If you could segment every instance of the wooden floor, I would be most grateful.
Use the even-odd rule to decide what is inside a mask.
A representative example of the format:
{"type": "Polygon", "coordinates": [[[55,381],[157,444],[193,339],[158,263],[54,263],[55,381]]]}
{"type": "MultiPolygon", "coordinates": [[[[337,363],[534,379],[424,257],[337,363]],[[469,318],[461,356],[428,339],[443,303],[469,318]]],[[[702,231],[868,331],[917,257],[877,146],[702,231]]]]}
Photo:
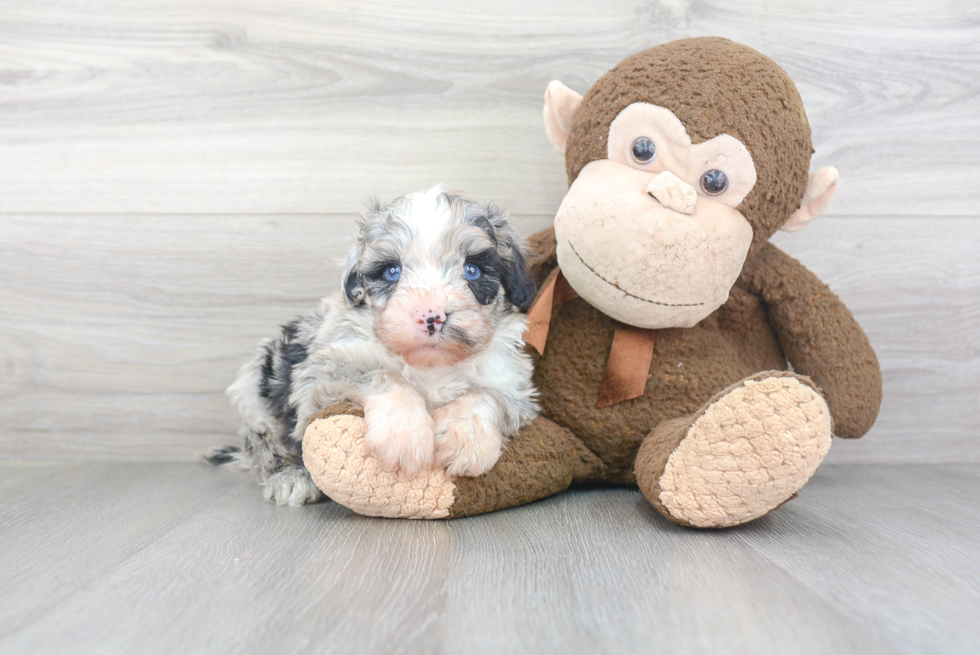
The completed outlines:
{"type": "Polygon", "coordinates": [[[152,652],[646,653],[980,653],[980,466],[825,466],[798,498],[768,518],[728,531],[698,531],[677,527],[658,516],[636,491],[624,489],[581,490],[497,514],[455,521],[415,522],[363,518],[329,502],[305,508],[278,508],[265,504],[246,474],[188,463],[0,463],[0,653],[152,652]]]}

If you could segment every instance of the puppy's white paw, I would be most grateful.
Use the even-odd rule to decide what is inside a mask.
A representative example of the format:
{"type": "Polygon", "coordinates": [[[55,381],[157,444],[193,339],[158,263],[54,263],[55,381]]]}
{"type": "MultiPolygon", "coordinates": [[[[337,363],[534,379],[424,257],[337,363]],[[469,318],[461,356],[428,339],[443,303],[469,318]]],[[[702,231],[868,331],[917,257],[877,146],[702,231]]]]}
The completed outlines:
{"type": "Polygon", "coordinates": [[[364,403],[365,441],[372,454],[385,466],[390,469],[400,468],[407,477],[433,468],[434,442],[433,422],[421,397],[415,390],[408,387],[397,387],[390,392],[368,396],[364,403]]]}
{"type": "Polygon", "coordinates": [[[431,413],[435,426],[436,463],[444,467],[449,476],[476,477],[490,470],[500,457],[502,451],[503,437],[492,421],[481,410],[482,400],[472,396],[463,396],[431,413]]]}
{"type": "Polygon", "coordinates": [[[272,474],[262,485],[264,499],[279,506],[299,506],[318,502],[323,499],[323,495],[313,482],[308,471],[302,467],[292,467],[272,474]]]}

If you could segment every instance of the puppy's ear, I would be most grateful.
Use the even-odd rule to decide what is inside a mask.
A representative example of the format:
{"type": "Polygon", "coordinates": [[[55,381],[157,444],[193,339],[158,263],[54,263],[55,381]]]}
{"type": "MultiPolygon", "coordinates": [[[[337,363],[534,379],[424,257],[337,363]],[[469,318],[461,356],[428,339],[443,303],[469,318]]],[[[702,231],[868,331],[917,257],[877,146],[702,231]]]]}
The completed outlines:
{"type": "Polygon", "coordinates": [[[345,297],[349,305],[356,306],[363,304],[366,297],[366,292],[363,286],[361,277],[357,270],[357,264],[356,253],[352,251],[348,258],[348,262],[343,275],[343,285],[345,297]]]}
{"type": "Polygon", "coordinates": [[[527,309],[536,294],[536,286],[530,271],[522,242],[509,223],[506,212],[491,202],[485,206],[483,215],[488,226],[483,227],[497,247],[497,251],[501,258],[500,267],[500,279],[508,301],[522,310],[527,309]]]}
{"type": "Polygon", "coordinates": [[[501,282],[508,301],[523,311],[527,309],[536,294],[536,286],[527,263],[527,259],[519,240],[513,235],[510,240],[510,252],[504,256],[501,262],[501,282]]]}

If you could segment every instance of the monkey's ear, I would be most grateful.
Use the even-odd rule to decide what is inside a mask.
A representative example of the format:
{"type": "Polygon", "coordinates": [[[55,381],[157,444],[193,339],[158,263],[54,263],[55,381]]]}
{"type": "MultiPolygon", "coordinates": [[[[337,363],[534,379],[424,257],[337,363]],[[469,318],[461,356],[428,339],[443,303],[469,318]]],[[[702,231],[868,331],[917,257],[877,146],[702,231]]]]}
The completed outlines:
{"type": "Polygon", "coordinates": [[[811,221],[821,215],[827,208],[838,187],[839,174],[836,168],[827,166],[810,173],[806,189],[799,209],[795,211],[780,229],[790,232],[798,231],[804,227],[811,221]]]}
{"type": "Polygon", "coordinates": [[[555,79],[554,81],[550,82],[546,90],[543,113],[544,117],[545,131],[550,142],[559,154],[565,153],[569,133],[572,127],[574,120],[582,101],[582,96],[555,79]]]}

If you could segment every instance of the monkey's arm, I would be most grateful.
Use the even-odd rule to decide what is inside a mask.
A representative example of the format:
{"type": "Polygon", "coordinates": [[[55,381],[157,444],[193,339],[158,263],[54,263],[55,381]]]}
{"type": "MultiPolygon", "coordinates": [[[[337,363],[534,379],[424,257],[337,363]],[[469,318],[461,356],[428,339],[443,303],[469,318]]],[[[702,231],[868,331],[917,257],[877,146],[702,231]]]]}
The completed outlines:
{"type": "Polygon", "coordinates": [[[797,373],[808,376],[822,389],[831,411],[837,436],[847,438],[861,437],[869,430],[877,417],[882,395],[882,381],[879,363],[867,337],[843,302],[822,282],[800,263],[768,242],[757,254],[746,261],[742,276],[745,286],[763,299],[769,320],[775,331],[785,354],[797,373]]]}
{"type": "Polygon", "coordinates": [[[528,253],[528,264],[535,282],[539,289],[552,270],[558,265],[556,249],[557,245],[554,227],[549,227],[528,237],[526,241],[528,253]]]}

